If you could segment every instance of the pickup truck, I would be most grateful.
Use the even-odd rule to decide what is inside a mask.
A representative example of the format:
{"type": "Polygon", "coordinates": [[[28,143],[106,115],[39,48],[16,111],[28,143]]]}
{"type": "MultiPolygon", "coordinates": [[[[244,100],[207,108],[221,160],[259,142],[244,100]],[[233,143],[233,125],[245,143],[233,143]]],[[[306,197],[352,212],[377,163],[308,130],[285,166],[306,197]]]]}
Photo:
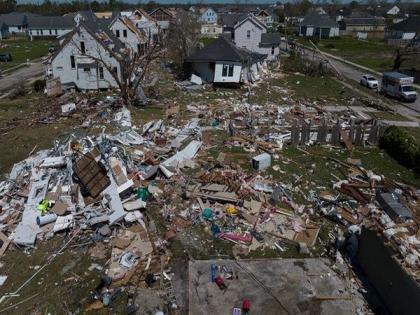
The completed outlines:
{"type": "Polygon", "coordinates": [[[404,74],[397,72],[384,72],[382,80],[381,90],[385,95],[396,98],[402,101],[407,102],[414,102],[417,98],[417,93],[413,84],[414,82],[414,78],[404,74]]]}

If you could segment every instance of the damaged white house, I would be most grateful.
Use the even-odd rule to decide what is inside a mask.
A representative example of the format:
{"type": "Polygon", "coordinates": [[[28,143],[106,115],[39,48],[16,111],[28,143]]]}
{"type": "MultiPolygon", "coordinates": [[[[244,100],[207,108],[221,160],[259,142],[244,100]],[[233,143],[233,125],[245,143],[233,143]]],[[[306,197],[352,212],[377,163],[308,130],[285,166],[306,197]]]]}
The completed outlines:
{"type": "Polygon", "coordinates": [[[259,79],[259,73],[263,66],[265,55],[251,52],[245,49],[236,47],[234,43],[223,37],[219,37],[218,39],[191,55],[185,59],[187,71],[191,74],[198,75],[205,83],[213,83],[219,85],[238,85],[245,82],[252,82],[259,79]]]}
{"type": "Polygon", "coordinates": [[[87,19],[85,20],[80,20],[78,24],[65,38],[61,46],[51,58],[48,65],[49,69],[48,72],[53,78],[59,78],[63,87],[75,87],[81,90],[96,90],[101,89],[114,88],[118,86],[116,81],[108,69],[112,69],[119,78],[120,76],[120,65],[114,55],[124,48],[124,44],[115,36],[109,28],[109,21],[102,19],[87,19]]]}
{"type": "Polygon", "coordinates": [[[123,43],[133,51],[141,54],[145,52],[148,44],[148,39],[145,33],[141,30],[136,27],[132,20],[125,16],[119,16],[112,20],[109,26],[115,36],[123,43]]]}

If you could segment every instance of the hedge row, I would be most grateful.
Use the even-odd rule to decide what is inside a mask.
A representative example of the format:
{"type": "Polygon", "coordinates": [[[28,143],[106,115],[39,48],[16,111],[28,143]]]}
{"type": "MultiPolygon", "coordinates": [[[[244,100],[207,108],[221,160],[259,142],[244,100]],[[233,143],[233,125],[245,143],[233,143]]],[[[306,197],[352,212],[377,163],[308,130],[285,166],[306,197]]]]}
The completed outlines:
{"type": "Polygon", "coordinates": [[[414,138],[398,127],[394,126],[390,126],[386,131],[380,140],[380,147],[386,151],[390,155],[394,158],[401,164],[408,168],[413,169],[415,172],[420,174],[420,145],[416,142],[414,138]]]}

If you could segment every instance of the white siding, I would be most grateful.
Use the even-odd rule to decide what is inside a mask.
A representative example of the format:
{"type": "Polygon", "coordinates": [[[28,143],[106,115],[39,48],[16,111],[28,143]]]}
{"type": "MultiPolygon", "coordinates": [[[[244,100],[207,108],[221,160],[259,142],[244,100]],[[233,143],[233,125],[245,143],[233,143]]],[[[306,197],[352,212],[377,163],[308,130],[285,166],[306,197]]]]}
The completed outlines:
{"type": "Polygon", "coordinates": [[[253,23],[249,20],[248,20],[234,30],[234,39],[236,46],[242,48],[246,48],[251,51],[257,52],[259,48],[259,44],[261,41],[261,34],[266,33],[266,29],[258,27],[253,23]],[[248,31],[250,36],[248,37],[248,31]]]}
{"type": "Polygon", "coordinates": [[[221,26],[214,24],[203,24],[201,27],[201,33],[203,36],[212,37],[218,37],[222,32],[222,26],[221,26]]]}
{"type": "Polygon", "coordinates": [[[405,32],[407,33],[402,33],[402,39],[406,40],[410,40],[414,38],[416,34],[417,33],[413,33],[405,32]]]}
{"type": "Polygon", "coordinates": [[[19,30],[19,26],[9,26],[9,33],[25,33],[26,31],[26,27],[22,26],[21,25],[19,30]]]}
{"type": "Polygon", "coordinates": [[[31,38],[52,37],[55,38],[66,34],[70,32],[73,29],[52,29],[46,28],[44,29],[30,29],[29,28],[28,33],[31,38]]]}
{"type": "Polygon", "coordinates": [[[267,60],[272,60],[276,59],[280,52],[279,47],[280,46],[274,46],[274,50],[273,47],[259,47],[258,51],[257,51],[258,53],[267,55],[267,60]],[[274,54],[271,53],[274,52],[274,54]]]}
{"type": "Polygon", "coordinates": [[[333,28],[331,28],[330,31],[329,37],[335,37],[339,36],[339,28],[337,27],[333,28]]]}
{"type": "Polygon", "coordinates": [[[202,15],[200,16],[199,21],[202,23],[210,24],[214,24],[217,23],[217,14],[213,9],[209,8],[205,11],[204,11],[202,15]]]}
{"type": "Polygon", "coordinates": [[[141,44],[142,42],[141,38],[136,34],[129,29],[120,19],[118,19],[112,24],[111,29],[114,35],[119,38],[121,42],[122,42],[127,46],[125,47],[131,48],[133,52],[138,52],[138,44],[141,44]],[[124,29],[126,32],[126,37],[124,37],[124,29]],[[119,32],[116,31],[118,30],[119,32]],[[119,36],[116,35],[118,34],[119,36]]]}
{"type": "Polygon", "coordinates": [[[88,71],[84,71],[83,66],[79,69],[78,64],[78,60],[82,59],[83,56],[80,50],[80,43],[82,40],[85,44],[86,52],[86,56],[93,56],[102,59],[104,62],[112,67],[117,67],[118,74],[120,73],[119,64],[114,58],[110,57],[109,52],[96,41],[84,28],[80,28],[80,32],[74,34],[72,39],[61,49],[56,57],[52,60],[51,65],[53,77],[59,77],[62,84],[66,84],[75,83],[77,87],[83,90],[95,90],[99,88],[104,88],[117,87],[117,84],[105,67],[103,67],[104,73],[104,79],[100,79],[98,73],[98,68],[102,66],[100,63],[92,68],[88,71]],[[72,69],[71,62],[71,56],[75,56],[75,67],[72,69]]]}
{"type": "Polygon", "coordinates": [[[241,77],[242,67],[241,63],[231,62],[222,62],[222,61],[216,63],[215,67],[214,82],[217,83],[240,83],[241,81],[241,77]],[[233,65],[233,76],[223,76],[223,65],[233,65]]]}

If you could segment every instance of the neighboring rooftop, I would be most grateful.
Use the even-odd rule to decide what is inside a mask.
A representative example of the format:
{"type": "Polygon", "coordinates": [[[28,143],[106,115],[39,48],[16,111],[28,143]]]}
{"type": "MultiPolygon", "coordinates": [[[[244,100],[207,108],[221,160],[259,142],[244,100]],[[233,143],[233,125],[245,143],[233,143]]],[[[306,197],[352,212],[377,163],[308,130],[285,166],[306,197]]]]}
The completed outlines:
{"type": "Polygon", "coordinates": [[[389,29],[397,31],[408,32],[413,32],[420,33],[420,16],[411,16],[405,20],[390,26],[389,29]]]}
{"type": "Polygon", "coordinates": [[[227,27],[232,28],[236,25],[235,24],[243,20],[247,17],[247,14],[245,13],[228,13],[224,14],[219,14],[219,23],[223,26],[227,27]]]}
{"type": "Polygon", "coordinates": [[[26,25],[27,23],[28,16],[34,16],[34,14],[28,13],[12,12],[10,13],[4,14],[0,14],[0,20],[7,24],[9,26],[13,26],[26,25]]]}
{"type": "Polygon", "coordinates": [[[338,24],[327,15],[314,10],[312,10],[306,15],[304,19],[301,23],[301,25],[305,26],[326,27],[338,27],[338,24]]]}
{"type": "Polygon", "coordinates": [[[262,34],[261,35],[261,39],[260,46],[266,46],[279,45],[281,40],[281,34],[279,33],[264,33],[262,34]]]}
{"type": "Polygon", "coordinates": [[[370,14],[366,12],[355,11],[348,17],[343,19],[347,25],[385,25],[385,20],[383,17],[379,17],[373,16],[370,14]]]}
{"type": "Polygon", "coordinates": [[[197,51],[191,55],[185,60],[188,62],[201,62],[222,61],[243,62],[251,59],[253,60],[259,56],[264,56],[259,54],[252,54],[250,51],[236,47],[234,43],[224,37],[220,37],[214,41],[203,48],[197,51]]]}
{"type": "Polygon", "coordinates": [[[70,29],[74,27],[75,23],[74,19],[70,16],[32,16],[28,18],[28,28],[35,29],[47,28],[56,29],[70,29]]]}

